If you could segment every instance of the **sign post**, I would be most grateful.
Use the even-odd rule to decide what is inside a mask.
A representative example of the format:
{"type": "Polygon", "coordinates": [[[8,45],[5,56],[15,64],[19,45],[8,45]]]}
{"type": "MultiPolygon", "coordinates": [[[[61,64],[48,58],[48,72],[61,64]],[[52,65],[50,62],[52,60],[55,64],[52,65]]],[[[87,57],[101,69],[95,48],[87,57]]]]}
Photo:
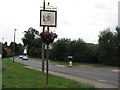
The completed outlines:
{"type": "Polygon", "coordinates": [[[72,62],[73,56],[68,56],[69,64],[70,67],[72,67],[72,62]]]}
{"type": "Polygon", "coordinates": [[[48,72],[49,70],[48,71],[49,67],[48,69],[49,65],[48,67],[49,63],[48,65],[49,53],[49,44],[47,44],[47,51],[46,56],[47,54],[46,59],[46,87],[48,87],[48,72]]]}
{"type": "MultiPolygon", "coordinates": [[[[46,87],[48,87],[48,75],[49,67],[48,69],[49,65],[48,63],[49,57],[49,43],[47,43],[47,47],[46,58],[46,87]]],[[[48,26],[48,30],[49,32],[49,28],[48,26]]]]}
{"type": "MultiPolygon", "coordinates": [[[[42,72],[44,72],[44,63],[45,55],[44,57],[45,47],[45,43],[42,43],[42,65],[41,69],[42,67],[42,72]]],[[[45,10],[45,0],[44,1],[43,6],[43,10],[45,10]]],[[[43,26],[43,33],[45,30],[45,26],[43,26]]]]}
{"type": "MultiPolygon", "coordinates": [[[[42,41],[43,44],[44,42],[44,46],[42,43],[42,70],[44,73],[44,58],[45,44],[47,44],[46,57],[46,87],[48,87],[48,78],[49,64],[48,62],[49,58],[49,44],[54,42],[54,39],[57,38],[57,34],[52,32],[52,30],[50,33],[49,27],[56,27],[57,23],[57,11],[53,10],[45,10],[45,0],[44,1],[43,10],[40,10],[40,26],[43,26],[43,30],[40,34],[42,41]],[[47,29],[45,32],[45,27],[47,27],[47,29]]],[[[49,7],[49,2],[48,5],[49,7]]]]}

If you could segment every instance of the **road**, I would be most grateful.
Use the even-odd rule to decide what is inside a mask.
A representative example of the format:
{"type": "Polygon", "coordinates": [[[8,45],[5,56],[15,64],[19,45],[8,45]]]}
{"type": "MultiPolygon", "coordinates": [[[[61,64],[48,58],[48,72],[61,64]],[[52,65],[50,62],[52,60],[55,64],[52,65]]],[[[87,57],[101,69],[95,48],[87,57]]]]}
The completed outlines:
{"type": "MultiPolygon", "coordinates": [[[[97,67],[93,66],[95,67],[88,65],[82,65],[78,66],[70,67],[64,65],[60,65],[51,63],[51,61],[49,61],[49,70],[52,71],[66,74],[73,75],[78,77],[82,77],[84,78],[93,80],[104,83],[108,83],[115,86],[116,87],[118,87],[118,71],[117,73],[118,68],[116,67],[97,67]]],[[[30,59],[28,60],[23,60],[18,57],[15,57],[15,61],[19,62],[24,64],[35,68],[39,68],[40,70],[41,66],[41,60],[37,59],[28,58],[30,59]]]]}

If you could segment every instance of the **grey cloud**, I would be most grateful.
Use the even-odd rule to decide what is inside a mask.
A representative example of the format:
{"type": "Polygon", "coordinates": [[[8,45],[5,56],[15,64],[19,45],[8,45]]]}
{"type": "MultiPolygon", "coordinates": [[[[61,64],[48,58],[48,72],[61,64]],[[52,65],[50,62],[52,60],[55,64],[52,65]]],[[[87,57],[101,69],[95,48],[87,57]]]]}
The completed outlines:
{"type": "Polygon", "coordinates": [[[95,5],[95,8],[98,9],[105,9],[106,8],[105,4],[99,3],[95,5]]]}

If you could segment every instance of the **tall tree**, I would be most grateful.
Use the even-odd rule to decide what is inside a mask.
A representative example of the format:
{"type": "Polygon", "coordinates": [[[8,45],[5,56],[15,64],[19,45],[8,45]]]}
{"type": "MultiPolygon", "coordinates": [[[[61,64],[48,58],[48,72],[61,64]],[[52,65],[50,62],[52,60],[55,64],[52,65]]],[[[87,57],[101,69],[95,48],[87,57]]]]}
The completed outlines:
{"type": "Polygon", "coordinates": [[[17,46],[18,46],[18,54],[21,55],[23,54],[23,46],[20,42],[17,46]]]}
{"type": "Polygon", "coordinates": [[[36,35],[40,34],[39,33],[35,28],[34,30],[31,26],[28,30],[29,31],[24,31],[24,33],[25,33],[23,38],[22,39],[22,40],[24,44],[24,46],[28,46],[28,48],[32,46],[34,43],[34,42],[36,35]]]}
{"type": "Polygon", "coordinates": [[[19,50],[18,52],[19,49],[18,46],[16,42],[14,43],[15,42],[11,42],[9,46],[9,47],[12,51],[13,53],[13,48],[15,43],[15,53],[14,51],[15,55],[17,55],[19,54],[19,50]]]}
{"type": "MultiPolygon", "coordinates": [[[[31,27],[28,29],[28,31],[24,31],[25,34],[24,34],[24,36],[22,39],[24,45],[24,47],[27,47],[28,53],[30,56],[38,56],[37,54],[40,54],[42,52],[37,50],[41,50],[41,44],[42,44],[41,38],[40,39],[39,32],[36,29],[34,29],[31,27]]],[[[39,56],[41,56],[39,55],[39,56]]]]}
{"type": "Polygon", "coordinates": [[[118,52],[117,54],[118,49],[116,47],[116,43],[119,42],[117,35],[119,34],[115,35],[113,35],[115,34],[111,32],[109,28],[107,29],[106,29],[100,33],[99,38],[99,61],[105,64],[114,65],[118,65],[118,63],[120,60],[118,58],[118,54],[117,56],[118,52]]]}
{"type": "Polygon", "coordinates": [[[56,60],[68,60],[68,56],[73,56],[73,61],[78,62],[82,62],[80,61],[84,62],[87,61],[86,55],[88,54],[86,52],[87,48],[86,43],[81,39],[70,41],[72,40],[63,38],[58,40],[54,43],[53,54],[56,60]]]}

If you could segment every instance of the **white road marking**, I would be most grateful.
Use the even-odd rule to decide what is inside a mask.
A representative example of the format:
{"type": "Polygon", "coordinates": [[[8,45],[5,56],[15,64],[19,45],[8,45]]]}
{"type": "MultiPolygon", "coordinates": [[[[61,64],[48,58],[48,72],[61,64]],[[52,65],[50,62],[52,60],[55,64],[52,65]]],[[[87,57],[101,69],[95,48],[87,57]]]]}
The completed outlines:
{"type": "Polygon", "coordinates": [[[60,67],[65,67],[65,65],[56,65],[60,67]]]}
{"type": "Polygon", "coordinates": [[[112,70],[113,72],[117,72],[117,74],[120,70],[112,70]]]}
{"type": "Polygon", "coordinates": [[[99,80],[97,81],[104,82],[108,82],[105,80],[99,80]]]}

